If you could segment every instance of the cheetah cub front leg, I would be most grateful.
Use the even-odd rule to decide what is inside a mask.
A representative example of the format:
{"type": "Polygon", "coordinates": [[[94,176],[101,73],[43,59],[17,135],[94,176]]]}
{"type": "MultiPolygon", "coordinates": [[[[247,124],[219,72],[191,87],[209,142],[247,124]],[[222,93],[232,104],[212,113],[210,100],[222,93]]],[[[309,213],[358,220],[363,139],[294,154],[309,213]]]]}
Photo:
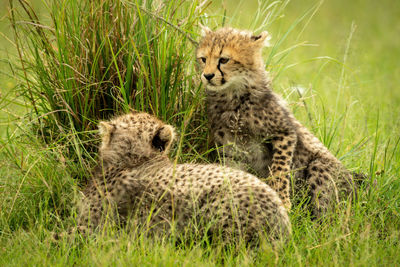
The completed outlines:
{"type": "Polygon", "coordinates": [[[272,164],[270,168],[270,171],[272,178],[270,182],[270,186],[276,191],[277,191],[284,205],[289,212],[291,208],[290,193],[290,174],[292,159],[294,152],[297,138],[296,134],[293,130],[292,132],[282,133],[277,134],[272,138],[273,151],[272,164]]]}

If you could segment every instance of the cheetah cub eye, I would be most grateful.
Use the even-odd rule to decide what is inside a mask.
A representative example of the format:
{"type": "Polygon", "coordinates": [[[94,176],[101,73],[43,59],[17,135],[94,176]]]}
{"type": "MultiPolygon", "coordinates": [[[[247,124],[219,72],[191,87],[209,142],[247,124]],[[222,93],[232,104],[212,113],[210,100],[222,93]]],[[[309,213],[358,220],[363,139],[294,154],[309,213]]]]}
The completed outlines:
{"type": "Polygon", "coordinates": [[[219,59],[219,63],[221,64],[225,64],[228,63],[229,59],[230,58],[222,57],[219,59]]]}

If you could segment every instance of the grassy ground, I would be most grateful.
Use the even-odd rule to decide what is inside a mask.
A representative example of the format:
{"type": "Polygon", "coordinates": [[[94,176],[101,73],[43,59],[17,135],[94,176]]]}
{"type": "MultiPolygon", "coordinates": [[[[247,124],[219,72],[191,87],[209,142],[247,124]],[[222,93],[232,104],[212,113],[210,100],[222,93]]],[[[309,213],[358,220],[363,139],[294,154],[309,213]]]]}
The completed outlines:
{"type": "MultiPolygon", "coordinates": [[[[360,200],[329,223],[316,224],[298,207],[292,211],[293,238],[286,246],[275,251],[268,247],[262,247],[257,250],[243,247],[236,248],[235,253],[202,244],[177,245],[171,240],[149,240],[144,237],[134,238],[125,233],[116,234],[112,231],[88,239],[54,242],[50,232],[73,224],[71,204],[78,183],[72,176],[71,166],[54,145],[43,145],[29,129],[29,120],[23,115],[31,109],[15,92],[18,81],[8,67],[7,54],[15,61],[16,51],[8,40],[12,36],[3,8],[0,23],[1,37],[0,122],[0,265],[149,265],[172,266],[176,265],[207,266],[219,264],[234,265],[264,265],[385,266],[400,266],[400,195],[400,147],[400,91],[397,87],[400,82],[399,48],[400,14],[400,3],[396,1],[331,1],[320,3],[313,1],[290,1],[276,21],[266,28],[273,36],[272,45],[276,44],[277,53],[271,54],[274,47],[265,49],[265,58],[274,81],[274,89],[286,98],[296,117],[306,125],[339,157],[349,169],[367,172],[373,177],[360,191],[360,200]],[[286,38],[282,39],[290,27],[294,28],[286,38]],[[297,43],[297,48],[286,54],[297,43]],[[304,15],[305,19],[296,23],[304,15]]],[[[257,8],[254,1],[241,6],[235,14],[236,5],[228,5],[226,13],[233,20],[223,18],[224,11],[218,1],[208,8],[209,25],[228,24],[244,28],[258,28],[251,23],[257,8]]],[[[191,155],[183,155],[180,159],[186,161],[201,157],[191,150],[191,155]]],[[[1,1],[2,7],[9,4],[5,1],[1,1]]],[[[46,12],[43,8],[42,16],[46,19],[46,12]]],[[[42,8],[39,0],[36,8],[42,8]]]]}

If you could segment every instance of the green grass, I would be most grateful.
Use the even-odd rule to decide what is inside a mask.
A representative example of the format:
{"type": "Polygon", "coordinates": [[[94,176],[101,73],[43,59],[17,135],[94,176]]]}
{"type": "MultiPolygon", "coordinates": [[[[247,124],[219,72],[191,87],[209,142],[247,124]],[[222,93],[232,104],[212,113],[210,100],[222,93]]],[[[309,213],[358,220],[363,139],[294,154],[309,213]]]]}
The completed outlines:
{"type": "MultiPolygon", "coordinates": [[[[33,26],[19,23],[21,42],[30,89],[22,71],[6,10],[1,10],[0,31],[5,38],[1,38],[0,89],[0,265],[157,265],[168,266],[259,265],[400,266],[400,195],[400,97],[399,32],[400,3],[396,1],[306,1],[279,2],[257,8],[257,1],[239,5],[226,1],[226,9],[217,1],[196,10],[196,3],[186,2],[182,5],[174,1],[156,11],[157,5],[145,7],[138,15],[137,2],[112,1],[119,4],[109,16],[102,16],[102,5],[89,7],[76,0],[55,9],[41,1],[33,1],[32,5],[42,23],[54,28],[44,31],[48,39],[48,44],[41,43],[41,39],[31,39],[33,26]],[[275,250],[263,246],[257,249],[242,246],[226,251],[216,244],[191,243],[178,245],[169,239],[154,240],[141,236],[135,237],[123,231],[117,234],[113,231],[84,239],[53,241],[50,232],[65,229],[74,224],[74,198],[80,183],[85,180],[87,168],[95,162],[97,138],[94,130],[97,120],[134,108],[148,111],[175,125],[182,136],[172,156],[182,162],[207,160],[207,132],[202,91],[194,64],[194,47],[188,37],[197,39],[197,24],[199,20],[211,27],[224,25],[268,31],[272,34],[272,47],[265,49],[264,56],[274,82],[274,90],[284,97],[297,118],[314,132],[349,169],[367,172],[372,177],[360,190],[360,200],[336,215],[332,221],[318,224],[312,221],[301,207],[295,207],[291,214],[293,237],[286,246],[275,250]],[[115,15],[125,19],[110,23],[115,15]],[[159,18],[180,26],[179,30],[159,18]],[[68,99],[67,106],[55,99],[68,99]],[[35,96],[36,114],[30,93],[35,96]],[[90,11],[78,16],[87,7],[90,11]],[[73,38],[84,35],[87,39],[73,38]]],[[[16,0],[16,19],[27,18],[16,0]]]]}

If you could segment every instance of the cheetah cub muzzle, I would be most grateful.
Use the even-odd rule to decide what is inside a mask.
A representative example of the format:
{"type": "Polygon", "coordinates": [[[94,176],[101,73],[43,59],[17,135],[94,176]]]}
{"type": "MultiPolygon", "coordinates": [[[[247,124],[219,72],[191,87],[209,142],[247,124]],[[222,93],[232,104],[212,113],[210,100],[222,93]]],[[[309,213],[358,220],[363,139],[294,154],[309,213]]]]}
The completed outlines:
{"type": "Polygon", "coordinates": [[[129,216],[151,233],[172,233],[183,234],[194,231],[213,236],[221,236],[226,242],[236,238],[247,241],[258,240],[262,234],[268,241],[290,236],[291,226],[286,210],[277,193],[256,177],[242,171],[216,165],[184,164],[173,164],[167,156],[174,138],[174,128],[146,113],[133,112],[108,121],[100,122],[99,129],[102,140],[99,152],[99,165],[94,173],[81,201],[78,222],[79,230],[91,231],[103,225],[106,217],[123,222],[129,216]]]}
{"type": "Polygon", "coordinates": [[[256,36],[250,32],[229,28],[224,28],[214,31],[202,26],[202,36],[197,51],[197,59],[201,69],[201,79],[206,88],[208,116],[210,125],[210,135],[227,165],[251,172],[261,178],[266,178],[273,189],[277,191],[286,207],[291,208],[290,192],[297,193],[305,191],[310,198],[313,213],[317,218],[334,206],[351,197],[354,191],[352,176],[343,166],[314,135],[295,119],[284,103],[271,89],[270,82],[262,58],[262,49],[269,39],[269,35],[266,31],[256,36]],[[294,178],[295,190],[290,189],[290,172],[294,178]]]}

